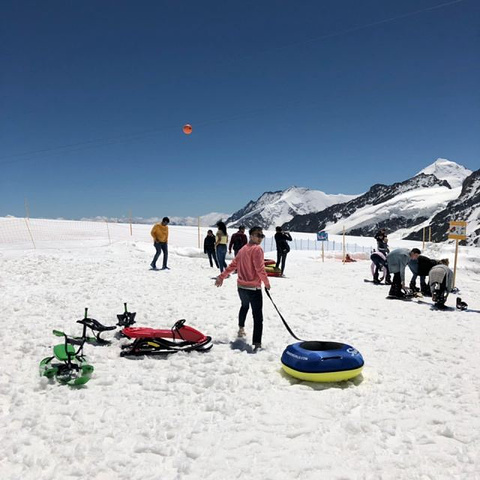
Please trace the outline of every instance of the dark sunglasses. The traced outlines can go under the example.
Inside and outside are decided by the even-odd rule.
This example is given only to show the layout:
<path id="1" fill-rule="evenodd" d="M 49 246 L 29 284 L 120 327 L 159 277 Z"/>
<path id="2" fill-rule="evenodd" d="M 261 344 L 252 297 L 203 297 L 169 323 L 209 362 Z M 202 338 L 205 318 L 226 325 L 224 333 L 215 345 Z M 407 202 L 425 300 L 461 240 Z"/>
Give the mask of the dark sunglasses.
<path id="1" fill-rule="evenodd" d="M 253 235 L 258 237 L 259 238 L 263 238 L 261 239 L 265 238 L 265 235 L 260 233 L 255 233 L 251 235 Z"/>

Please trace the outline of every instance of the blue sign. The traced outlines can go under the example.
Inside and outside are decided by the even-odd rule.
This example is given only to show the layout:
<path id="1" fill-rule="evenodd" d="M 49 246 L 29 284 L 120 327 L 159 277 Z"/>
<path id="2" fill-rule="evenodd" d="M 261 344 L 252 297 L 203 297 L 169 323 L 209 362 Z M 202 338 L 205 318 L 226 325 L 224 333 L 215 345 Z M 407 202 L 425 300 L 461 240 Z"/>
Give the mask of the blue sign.
<path id="1" fill-rule="evenodd" d="M 328 233 L 324 231 L 317 233 L 317 240 L 320 241 L 328 241 Z"/>

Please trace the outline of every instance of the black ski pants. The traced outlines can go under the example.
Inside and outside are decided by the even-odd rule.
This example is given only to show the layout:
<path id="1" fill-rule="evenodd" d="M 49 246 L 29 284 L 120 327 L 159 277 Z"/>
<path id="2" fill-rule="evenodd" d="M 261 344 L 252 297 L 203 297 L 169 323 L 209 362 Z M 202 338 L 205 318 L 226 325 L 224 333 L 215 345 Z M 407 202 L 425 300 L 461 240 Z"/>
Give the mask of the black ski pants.
<path id="1" fill-rule="evenodd" d="M 276 268 L 280 268 L 281 270 L 282 276 L 284 272 L 286 259 L 288 252 L 284 252 L 277 250 L 277 257 Z M 281 267 L 280 265 L 281 263 Z"/>
<path id="2" fill-rule="evenodd" d="M 377 255 L 373 255 L 372 254 L 371 259 L 375 266 L 374 275 L 374 280 L 375 282 L 379 282 L 379 271 L 384 268 L 384 276 L 383 274 L 384 279 L 388 278 L 389 277 L 388 268 L 386 264 L 386 263 L 387 262 Z"/>
<path id="3" fill-rule="evenodd" d="M 211 267 L 213 267 L 213 261 L 218 269 L 219 267 L 219 266 L 216 255 L 215 250 L 207 250 L 206 254 L 207 253 L 209 261 Z"/>
<path id="4" fill-rule="evenodd" d="M 252 344 L 261 344 L 263 328 L 263 298 L 261 289 L 251 290 L 244 289 L 239 287 L 238 292 L 241 302 L 241 307 L 239 313 L 239 327 L 244 328 L 247 314 L 251 304 L 254 324 Z"/>
<path id="5" fill-rule="evenodd" d="M 389 294 L 389 295 L 396 296 L 402 294 L 402 284 L 400 272 L 396 272 L 393 276 L 393 279 Z"/>
<path id="6" fill-rule="evenodd" d="M 420 287 L 422 294 L 429 293 L 430 291 L 429 287 L 425 281 L 426 277 L 426 276 L 415 274 L 414 273 L 410 282 L 410 288 L 414 289 L 415 286 L 416 288 L 416 280 L 419 275 L 420 278 Z"/>

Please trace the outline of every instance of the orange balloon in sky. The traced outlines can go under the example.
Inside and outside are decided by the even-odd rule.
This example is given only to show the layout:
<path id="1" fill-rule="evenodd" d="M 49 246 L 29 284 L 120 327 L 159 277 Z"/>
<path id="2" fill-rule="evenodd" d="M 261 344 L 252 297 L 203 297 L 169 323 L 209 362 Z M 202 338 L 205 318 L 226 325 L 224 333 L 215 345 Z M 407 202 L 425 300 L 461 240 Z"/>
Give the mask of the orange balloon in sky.
<path id="1" fill-rule="evenodd" d="M 186 124 L 183 126 L 183 130 L 184 134 L 188 135 L 192 133 L 192 126 L 190 124 Z"/>

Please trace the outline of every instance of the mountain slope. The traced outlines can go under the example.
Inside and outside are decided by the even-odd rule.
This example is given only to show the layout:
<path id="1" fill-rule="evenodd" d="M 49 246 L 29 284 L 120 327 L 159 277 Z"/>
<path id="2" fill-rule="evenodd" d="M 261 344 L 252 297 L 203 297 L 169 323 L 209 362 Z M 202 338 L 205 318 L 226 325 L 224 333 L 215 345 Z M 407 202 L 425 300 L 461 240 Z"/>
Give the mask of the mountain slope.
<path id="1" fill-rule="evenodd" d="M 379 228 L 385 228 L 389 231 L 395 231 L 401 228 L 408 228 L 421 223 L 440 210 L 450 201 L 456 198 L 459 193 L 459 188 L 453 191 L 446 180 L 440 180 L 435 176 L 421 173 L 416 176 L 403 182 L 396 183 L 390 186 L 379 184 L 372 186 L 368 192 L 348 202 L 332 206 L 320 212 L 295 217 L 284 225 L 285 229 L 294 231 L 313 232 L 324 230 L 334 233 L 341 233 L 344 226 L 347 233 L 354 235 L 371 235 Z M 435 201 L 431 202 L 433 195 L 441 200 L 440 205 Z"/>
<path id="2" fill-rule="evenodd" d="M 433 217 L 429 223 L 432 229 L 432 240 L 436 242 L 441 242 L 447 240 L 449 224 L 450 221 L 459 220 L 463 220 L 468 222 L 467 231 L 468 238 L 466 244 L 471 245 L 480 246 L 480 170 L 476 170 L 467 177 L 463 183 L 460 195 L 455 199 L 448 203 L 444 209 Z M 423 235 L 422 229 L 413 232 L 405 238 L 409 239 L 421 239 Z"/>
<path id="3" fill-rule="evenodd" d="M 199 217 L 187 217 L 169 216 L 170 221 L 170 225 L 189 226 L 197 226 L 200 217 L 200 224 L 202 227 L 213 226 L 220 220 L 227 218 L 231 214 L 213 212 Z M 138 217 L 129 218 L 125 217 L 117 218 L 97 216 L 93 218 L 87 217 L 82 218 L 83 221 L 106 221 L 114 223 L 123 223 L 144 224 L 154 224 L 161 221 L 163 217 L 152 217 L 148 218 Z"/>
<path id="4" fill-rule="evenodd" d="M 273 192 L 267 192 L 263 194 L 255 201 L 251 201 L 243 208 L 239 210 L 225 221 L 231 227 L 236 227 L 242 224 L 248 227 L 256 225 L 266 229 L 282 224 L 291 220 L 294 216 L 322 210 L 332 205 L 348 201 L 356 197 L 355 195 L 333 195 L 327 194 L 321 191 L 304 188 L 295 187 L 291 187 L 286 190 Z"/>

